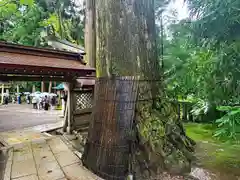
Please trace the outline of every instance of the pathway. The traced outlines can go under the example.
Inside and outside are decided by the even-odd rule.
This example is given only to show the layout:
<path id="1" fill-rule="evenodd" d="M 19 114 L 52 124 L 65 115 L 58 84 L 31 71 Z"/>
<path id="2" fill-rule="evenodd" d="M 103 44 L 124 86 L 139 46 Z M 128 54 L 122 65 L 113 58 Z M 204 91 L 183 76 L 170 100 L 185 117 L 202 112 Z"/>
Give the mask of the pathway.
<path id="1" fill-rule="evenodd" d="M 58 116 L 60 112 L 59 111 L 51 110 L 50 111 L 38 110 L 32 109 L 32 105 L 26 105 L 10 104 L 7 106 L 0 106 L 0 132 L 13 130 L 26 128 L 44 124 L 48 124 L 57 123 L 63 121 Z"/>
<path id="2" fill-rule="evenodd" d="M 29 141 L 29 139 L 23 143 L 17 144 L 12 143 L 13 147 L 7 151 L 8 156 L 5 160 L 4 158 L 0 159 L 0 164 L 5 165 L 5 171 L 3 171 L 4 180 L 101 180 L 101 179 L 82 166 L 81 160 L 75 155 L 68 145 L 63 142 L 61 138 L 52 136 L 53 137 L 44 137 L 44 135 L 39 134 L 35 132 L 35 136 Z M 35 137 L 38 134 L 38 138 Z"/>

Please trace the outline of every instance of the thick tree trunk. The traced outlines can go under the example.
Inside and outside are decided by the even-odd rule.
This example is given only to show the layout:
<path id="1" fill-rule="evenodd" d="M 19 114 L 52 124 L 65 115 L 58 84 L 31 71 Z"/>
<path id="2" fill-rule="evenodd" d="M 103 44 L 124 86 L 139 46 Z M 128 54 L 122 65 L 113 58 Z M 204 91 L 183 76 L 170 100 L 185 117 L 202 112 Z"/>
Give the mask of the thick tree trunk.
<path id="1" fill-rule="evenodd" d="M 96 15 L 95 4 L 95 0 L 86 0 L 86 7 L 85 32 L 85 44 L 86 60 L 89 66 L 94 67 L 96 67 L 96 24 L 95 19 Z"/>
<path id="2" fill-rule="evenodd" d="M 139 164 L 149 164 L 144 167 L 150 169 L 155 172 L 178 166 L 181 160 L 188 161 L 190 156 L 189 151 L 192 151 L 192 145 L 186 136 L 181 124 L 178 120 L 177 112 L 166 100 L 166 96 L 164 93 L 162 84 L 160 64 L 157 57 L 155 20 L 154 7 L 154 0 L 127 0 L 123 1 L 109 0 L 100 0 L 96 2 L 96 16 L 97 60 L 96 65 L 97 67 L 98 77 L 108 77 L 113 75 L 124 76 L 133 76 L 137 79 L 140 79 L 138 87 L 138 92 L 137 99 L 139 100 L 136 104 L 136 119 L 138 126 L 137 136 L 135 141 L 140 151 L 141 156 L 137 157 Z M 86 147 L 85 155 L 85 159 L 89 158 L 88 149 Z M 98 157 L 92 157 L 92 162 L 96 162 Z M 164 164 L 174 159 L 172 164 Z M 94 132 L 89 132 L 91 137 Z M 182 163 L 179 171 L 182 171 Z M 144 172 L 141 169 L 139 173 Z M 116 93 L 120 92 L 115 89 Z M 102 119 L 105 123 L 106 119 Z M 116 101 L 116 104 L 121 103 Z M 183 157 L 178 159 L 178 156 Z M 161 106 L 157 107 L 159 103 Z M 111 110 L 103 107 L 109 111 Z M 93 127 L 95 126 L 93 120 Z M 156 102 L 159 97 L 158 103 Z"/>
<path id="3" fill-rule="evenodd" d="M 112 72 L 118 75 L 140 75 L 146 79 L 153 79 L 152 74 L 153 70 L 158 68 L 156 53 L 155 30 L 154 7 L 154 1 L 152 0 L 147 1 L 141 0 L 113 1 L 111 0 L 105 0 L 96 2 L 97 12 L 96 14 L 97 18 L 96 22 L 97 34 L 97 68 L 99 71 L 98 76 L 105 76 Z"/>

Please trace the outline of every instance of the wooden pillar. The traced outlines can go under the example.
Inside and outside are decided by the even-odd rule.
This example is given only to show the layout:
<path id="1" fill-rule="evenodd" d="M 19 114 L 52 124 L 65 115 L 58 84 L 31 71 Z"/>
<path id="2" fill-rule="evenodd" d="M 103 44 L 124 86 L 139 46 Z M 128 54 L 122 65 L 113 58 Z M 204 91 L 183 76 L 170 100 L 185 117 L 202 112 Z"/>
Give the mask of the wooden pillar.
<path id="1" fill-rule="evenodd" d="M 41 92 L 44 92 L 45 90 L 45 84 L 42 80 L 41 85 Z"/>
<path id="2" fill-rule="evenodd" d="M 2 84 L 2 88 L 1 97 L 1 104 L 3 104 L 4 94 L 4 84 Z"/>
<path id="3" fill-rule="evenodd" d="M 68 132 L 66 133 L 72 134 L 74 124 L 73 123 L 74 104 L 74 97 L 73 90 L 74 86 L 73 83 L 68 83 L 66 84 L 67 90 L 67 100 L 65 113 L 64 122 L 65 120 L 63 130 L 66 131 Z"/>
<path id="4" fill-rule="evenodd" d="M 65 117 L 65 111 L 66 107 L 64 99 L 62 98 L 61 100 L 62 110 L 62 116 Z M 62 97 L 63 97 L 63 95 L 61 95 Z"/>
<path id="5" fill-rule="evenodd" d="M 73 89 L 73 85 L 74 84 L 70 83 L 68 85 L 68 98 L 67 102 L 68 114 L 67 113 L 68 117 L 68 124 L 67 131 L 70 135 L 72 133 L 74 124 L 73 123 L 73 118 L 74 104 Z"/>
<path id="6" fill-rule="evenodd" d="M 57 82 L 55 80 L 53 83 L 54 88 L 55 87 L 57 86 Z M 57 91 L 58 90 L 54 89 L 54 93 L 57 93 Z"/>
<path id="7" fill-rule="evenodd" d="M 17 83 L 17 97 L 19 94 L 19 85 Z"/>
<path id="8" fill-rule="evenodd" d="M 33 84 L 32 88 L 32 92 L 33 94 L 36 90 L 36 88 L 35 84 Z"/>
<path id="9" fill-rule="evenodd" d="M 67 132 L 68 122 L 68 111 L 67 106 L 64 112 L 64 119 L 63 128 L 63 132 Z"/>
<path id="10" fill-rule="evenodd" d="M 52 81 L 49 82 L 49 87 L 48 92 L 51 93 L 52 91 Z"/>
<path id="11" fill-rule="evenodd" d="M 89 66 L 94 67 L 96 67 L 96 21 L 96 16 L 95 1 L 97 0 L 87 0 L 86 3 L 86 7 L 85 32 L 85 44 L 86 60 Z"/>

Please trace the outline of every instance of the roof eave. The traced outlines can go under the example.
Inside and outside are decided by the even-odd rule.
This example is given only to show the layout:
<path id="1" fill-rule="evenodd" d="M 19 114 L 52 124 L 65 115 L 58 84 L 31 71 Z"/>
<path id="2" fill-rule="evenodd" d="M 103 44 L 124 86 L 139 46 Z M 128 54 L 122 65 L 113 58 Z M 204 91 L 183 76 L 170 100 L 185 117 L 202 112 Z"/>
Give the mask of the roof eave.
<path id="1" fill-rule="evenodd" d="M 20 45 L 16 44 L 8 43 L 1 41 L 0 42 L 0 51 L 4 52 L 17 53 L 24 54 L 28 54 L 40 56 L 47 57 L 52 57 L 64 59 L 79 60 L 84 65 L 86 64 L 81 57 L 83 54 L 76 53 L 64 51 L 50 49 L 48 48 L 39 48 L 27 46 Z"/>

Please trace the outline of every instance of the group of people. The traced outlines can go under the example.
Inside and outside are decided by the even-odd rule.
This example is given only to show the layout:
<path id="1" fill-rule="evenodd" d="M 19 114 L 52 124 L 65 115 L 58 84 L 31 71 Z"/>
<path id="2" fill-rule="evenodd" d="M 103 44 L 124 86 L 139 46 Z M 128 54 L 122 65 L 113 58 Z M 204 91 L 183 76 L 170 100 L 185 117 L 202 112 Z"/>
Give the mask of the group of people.
<path id="1" fill-rule="evenodd" d="M 55 96 L 49 96 L 45 95 L 44 97 L 36 96 L 35 95 L 32 99 L 33 108 L 36 109 L 40 109 L 38 110 L 42 109 L 47 110 L 45 111 L 49 110 L 49 107 L 51 107 L 55 106 L 57 102 L 56 102 L 57 100 Z"/>
<path id="2" fill-rule="evenodd" d="M 3 103 L 6 105 L 8 105 L 8 103 L 12 102 L 14 105 L 17 101 L 19 105 L 20 103 L 21 105 L 21 98 L 22 94 L 17 95 L 19 96 L 6 94 L 3 96 Z M 30 103 L 28 103 L 28 101 L 30 102 L 30 95 L 29 97 L 28 95 L 27 102 L 29 105 Z"/>
<path id="3" fill-rule="evenodd" d="M 42 109 L 46 110 L 46 111 L 55 106 L 58 104 L 58 96 L 56 95 L 50 95 L 52 94 L 46 95 L 36 95 L 32 96 L 29 94 L 28 93 L 25 97 L 26 102 L 27 104 L 31 104 L 33 105 L 33 109 L 38 109 L 38 110 Z M 12 95 L 13 96 L 8 95 L 4 95 L 3 98 L 3 104 L 8 105 L 9 101 L 10 102 L 11 100 L 14 105 L 17 101 L 18 104 L 21 104 L 21 98 L 23 95 L 23 93 L 19 93 L 19 95 L 18 96 Z M 65 92 L 64 92 L 61 98 L 65 103 L 66 105 L 67 98 L 67 94 L 66 96 Z"/>

